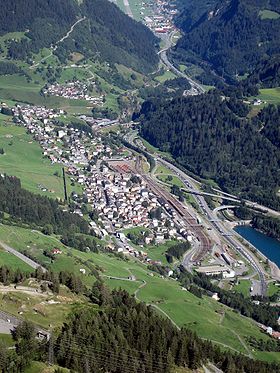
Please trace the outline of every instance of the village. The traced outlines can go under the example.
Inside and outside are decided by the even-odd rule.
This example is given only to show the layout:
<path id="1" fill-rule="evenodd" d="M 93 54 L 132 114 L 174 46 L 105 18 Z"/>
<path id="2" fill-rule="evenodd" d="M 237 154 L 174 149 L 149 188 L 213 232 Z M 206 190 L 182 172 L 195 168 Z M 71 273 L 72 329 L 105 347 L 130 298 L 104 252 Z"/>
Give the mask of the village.
<path id="1" fill-rule="evenodd" d="M 143 238 L 143 245 L 154 245 L 161 244 L 170 239 L 179 241 L 192 240 L 190 233 L 182 226 L 178 226 L 175 212 L 169 208 L 166 202 L 149 190 L 145 182 L 132 168 L 136 160 L 136 155 L 124 148 L 116 148 L 105 142 L 100 132 L 86 131 L 70 124 L 62 127 L 57 125 L 59 117 L 65 112 L 37 106 L 17 105 L 13 110 L 15 122 L 25 128 L 41 146 L 43 155 L 49 159 L 52 164 L 60 164 L 64 168 L 72 183 L 82 188 L 83 192 L 82 196 L 77 193 L 71 193 L 72 207 L 70 211 L 81 216 L 85 215 L 83 205 L 87 205 L 90 211 L 94 211 L 98 219 L 88 221 L 89 225 L 96 236 L 102 238 L 113 234 L 116 238 L 119 247 L 110 244 L 110 249 L 129 254 L 149 262 L 150 260 L 144 250 L 136 249 L 122 232 L 137 227 L 143 227 L 145 234 Z M 44 186 L 39 184 L 38 188 L 45 192 Z"/>
<path id="2" fill-rule="evenodd" d="M 66 99 L 77 100 L 85 100 L 92 104 L 96 105 L 103 106 L 105 98 L 103 94 L 99 96 L 95 97 L 90 95 L 89 93 L 92 89 L 92 85 L 95 83 L 92 83 L 89 85 L 86 83 L 78 80 L 73 82 L 67 82 L 63 84 L 56 83 L 48 86 L 43 90 L 43 94 L 46 95 L 53 96 L 62 97 Z"/>
<path id="3" fill-rule="evenodd" d="M 148 7 L 152 7 L 153 9 L 152 14 L 144 17 L 144 24 L 157 34 L 167 34 L 175 30 L 175 27 L 173 21 L 174 16 L 178 13 L 175 2 L 170 2 L 162 0 L 158 0 L 150 4 L 148 1 L 147 3 L 143 2 L 141 10 L 143 10 Z"/>

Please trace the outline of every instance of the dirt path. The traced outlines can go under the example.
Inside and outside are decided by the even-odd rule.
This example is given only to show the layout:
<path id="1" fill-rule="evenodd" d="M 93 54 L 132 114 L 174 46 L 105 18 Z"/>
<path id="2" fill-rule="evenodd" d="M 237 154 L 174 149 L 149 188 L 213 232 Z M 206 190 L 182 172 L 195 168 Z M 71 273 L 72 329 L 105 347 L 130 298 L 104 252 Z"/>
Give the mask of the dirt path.
<path id="1" fill-rule="evenodd" d="M 132 11 L 131 10 L 130 5 L 128 0 L 123 0 L 124 5 L 126 10 L 126 14 L 132 18 L 134 18 L 133 15 Z"/>
<path id="2" fill-rule="evenodd" d="M 134 293 L 135 298 L 139 301 L 141 301 L 138 297 L 138 293 L 141 289 L 147 285 L 147 282 L 144 280 L 142 280 L 142 283 Z"/>
<path id="3" fill-rule="evenodd" d="M 0 293 L 5 294 L 3 293 L 17 292 L 24 293 L 28 295 L 44 297 L 48 297 L 52 294 L 48 293 L 43 293 L 38 289 L 29 287 L 21 286 L 17 286 L 15 289 L 15 287 L 10 285 L 8 286 L 2 286 L 1 284 L 0 289 Z"/>
<path id="4" fill-rule="evenodd" d="M 77 24 L 78 24 L 86 19 L 85 15 L 83 18 L 81 18 L 74 23 L 71 27 L 69 31 L 59 40 L 55 43 L 55 45 L 52 49 L 49 55 L 48 55 L 43 58 L 38 62 L 30 67 L 30 69 L 33 69 L 40 65 L 41 63 L 51 57 L 56 50 L 59 44 L 68 38 L 73 31 Z"/>
<path id="5" fill-rule="evenodd" d="M 250 350 L 246 344 L 240 336 L 239 334 L 234 331 L 235 330 L 229 329 L 234 333 L 232 334 L 236 335 L 240 342 L 247 352 L 248 356 L 251 358 L 253 358 L 253 356 Z"/>

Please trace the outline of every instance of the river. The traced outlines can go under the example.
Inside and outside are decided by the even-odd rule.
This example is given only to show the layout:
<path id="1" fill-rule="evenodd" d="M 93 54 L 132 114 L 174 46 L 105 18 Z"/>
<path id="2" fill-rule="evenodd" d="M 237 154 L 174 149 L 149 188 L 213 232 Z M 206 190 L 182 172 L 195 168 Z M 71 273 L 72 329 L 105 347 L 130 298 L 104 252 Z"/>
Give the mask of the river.
<path id="1" fill-rule="evenodd" d="M 280 269 L 280 241 L 270 237 L 260 232 L 249 226 L 237 226 L 234 230 L 253 245 L 269 259 L 275 263 Z"/>

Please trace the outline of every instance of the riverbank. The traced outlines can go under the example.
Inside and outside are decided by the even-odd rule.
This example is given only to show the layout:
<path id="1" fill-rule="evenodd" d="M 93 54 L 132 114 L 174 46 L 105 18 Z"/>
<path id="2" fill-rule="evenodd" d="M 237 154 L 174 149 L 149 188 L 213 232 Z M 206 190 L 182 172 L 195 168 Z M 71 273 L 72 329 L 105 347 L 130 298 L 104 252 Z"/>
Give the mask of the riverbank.
<path id="1" fill-rule="evenodd" d="M 259 255 L 263 261 L 268 261 L 271 271 L 271 276 L 280 280 L 280 268 L 279 270 L 280 262 L 280 242 L 277 240 L 268 236 L 261 232 L 255 229 L 251 226 L 246 225 L 240 225 L 236 227 L 235 226 L 234 230 L 250 247 L 256 249 Z"/>

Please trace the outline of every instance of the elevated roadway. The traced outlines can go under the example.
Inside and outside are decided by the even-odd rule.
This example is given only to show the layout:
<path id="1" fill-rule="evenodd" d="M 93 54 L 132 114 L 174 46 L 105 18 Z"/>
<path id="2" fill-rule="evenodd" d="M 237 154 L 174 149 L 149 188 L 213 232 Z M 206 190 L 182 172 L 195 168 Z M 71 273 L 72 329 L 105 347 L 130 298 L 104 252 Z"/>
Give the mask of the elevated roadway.
<path id="1" fill-rule="evenodd" d="M 223 236 L 223 240 L 226 242 L 244 257 L 249 262 L 252 267 L 257 273 L 260 279 L 260 295 L 266 295 L 266 282 L 265 278 L 266 274 L 264 270 L 258 260 L 253 255 L 237 238 L 237 234 L 232 230 L 229 231 L 219 219 L 217 219 L 217 215 L 209 208 L 203 196 L 199 195 L 194 195 L 195 198 L 200 207 L 208 221 L 211 226 L 218 232 L 220 236 Z M 197 185 L 188 177 L 188 175 L 172 164 L 163 159 L 158 157 L 157 160 L 175 173 L 185 185 L 186 187 L 194 190 L 197 189 Z"/>

